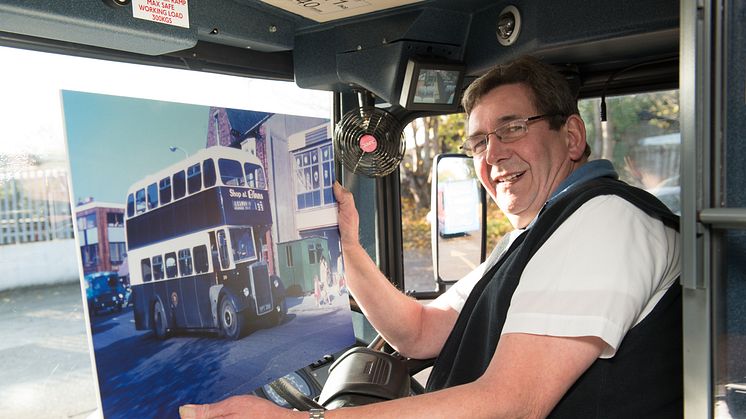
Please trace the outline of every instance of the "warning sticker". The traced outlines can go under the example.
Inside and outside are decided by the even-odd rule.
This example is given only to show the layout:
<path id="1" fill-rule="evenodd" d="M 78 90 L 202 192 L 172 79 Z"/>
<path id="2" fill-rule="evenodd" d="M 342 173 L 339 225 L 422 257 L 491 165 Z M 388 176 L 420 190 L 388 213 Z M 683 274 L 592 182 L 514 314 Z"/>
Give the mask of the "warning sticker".
<path id="1" fill-rule="evenodd" d="M 263 2 L 290 12 L 318 22 L 325 22 L 369 13 L 418 2 L 423 0 L 262 0 Z"/>
<path id="2" fill-rule="evenodd" d="M 137 18 L 161 23 L 185 28 L 189 28 L 188 0 L 132 0 L 133 16 Z"/>

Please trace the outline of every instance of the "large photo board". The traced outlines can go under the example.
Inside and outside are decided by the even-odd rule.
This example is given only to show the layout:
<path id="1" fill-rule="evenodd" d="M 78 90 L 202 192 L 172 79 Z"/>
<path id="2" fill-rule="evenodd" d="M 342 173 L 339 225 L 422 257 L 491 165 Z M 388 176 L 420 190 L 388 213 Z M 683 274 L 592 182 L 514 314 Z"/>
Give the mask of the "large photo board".
<path id="1" fill-rule="evenodd" d="M 62 93 L 81 274 L 103 415 L 107 418 L 141 417 L 178 418 L 178 406 L 187 403 L 209 403 L 239 394 L 255 392 L 269 382 L 355 343 L 344 274 L 332 184 L 335 178 L 329 119 L 68 91 Z"/>

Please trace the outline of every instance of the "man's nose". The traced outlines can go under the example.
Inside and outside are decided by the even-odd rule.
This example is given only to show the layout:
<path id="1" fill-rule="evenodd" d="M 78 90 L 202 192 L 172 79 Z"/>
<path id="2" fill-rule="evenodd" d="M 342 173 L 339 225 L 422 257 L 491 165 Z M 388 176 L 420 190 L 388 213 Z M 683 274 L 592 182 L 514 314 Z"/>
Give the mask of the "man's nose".
<path id="1" fill-rule="evenodd" d="M 485 159 L 491 166 L 503 159 L 507 158 L 509 151 L 507 147 L 493 134 L 488 136 L 487 147 L 485 154 Z"/>

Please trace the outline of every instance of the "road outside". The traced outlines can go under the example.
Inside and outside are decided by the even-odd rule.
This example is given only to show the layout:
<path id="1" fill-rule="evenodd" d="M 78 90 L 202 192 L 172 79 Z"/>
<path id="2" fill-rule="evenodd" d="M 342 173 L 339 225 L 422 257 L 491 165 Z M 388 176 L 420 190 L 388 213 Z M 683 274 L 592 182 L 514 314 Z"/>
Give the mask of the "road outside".
<path id="1" fill-rule="evenodd" d="M 453 281 L 458 280 L 479 265 L 480 247 L 480 237 L 476 235 L 466 235 L 443 238 L 439 236 L 439 274 L 442 279 Z M 430 246 L 426 248 L 410 249 L 404 250 L 404 268 L 405 286 L 407 290 L 414 290 L 420 292 L 429 292 L 437 290 L 433 272 L 432 253 Z"/>
<path id="2" fill-rule="evenodd" d="M 276 374 L 276 369 L 314 361 L 332 343 L 353 335 L 344 293 L 330 304 L 317 308 L 313 297 L 290 299 L 287 320 L 279 327 L 257 330 L 237 341 L 228 341 L 209 333 L 185 333 L 163 341 L 156 340 L 149 331 L 135 332 L 131 308 L 116 314 L 95 316 L 92 328 L 94 333 L 100 370 L 102 391 L 109 396 L 103 400 L 107 417 L 175 417 L 179 404 L 221 399 L 229 395 L 249 392 Z M 58 418 L 84 419 L 98 417 L 96 390 L 86 334 L 80 287 L 78 283 L 21 289 L 0 292 L 0 333 L 4 338 L 0 344 L 0 416 L 17 419 Z"/>
<path id="3" fill-rule="evenodd" d="M 235 341 L 223 339 L 215 333 L 184 332 L 160 341 L 149 331 L 136 331 L 131 307 L 119 314 L 98 316 L 93 319 L 92 330 L 104 414 L 109 418 L 155 417 L 164 419 L 178 417 L 178 406 L 182 404 L 214 402 L 236 394 L 245 394 L 278 377 L 305 366 L 326 354 L 333 353 L 352 345 L 354 341 L 347 294 L 342 294 L 326 305 L 317 306 L 313 296 L 288 298 L 288 315 L 281 325 L 255 331 Z"/>
<path id="4" fill-rule="evenodd" d="M 92 371 L 79 282 L 69 284 L 11 290 L 0 292 L 0 347 L 0 416 L 14 419 L 59 418 L 83 419 L 87 417 L 97 409 L 96 392 Z"/>

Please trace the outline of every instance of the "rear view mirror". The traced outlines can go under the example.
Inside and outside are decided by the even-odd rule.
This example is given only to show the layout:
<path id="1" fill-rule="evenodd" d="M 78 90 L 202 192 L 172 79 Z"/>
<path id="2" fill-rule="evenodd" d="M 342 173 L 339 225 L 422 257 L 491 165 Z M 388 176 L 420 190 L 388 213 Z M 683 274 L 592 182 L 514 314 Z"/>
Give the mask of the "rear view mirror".
<path id="1" fill-rule="evenodd" d="M 486 217 L 485 193 L 478 180 L 472 158 L 459 154 L 445 154 L 436 156 L 436 163 L 433 167 L 433 177 L 431 199 L 433 219 L 431 224 L 434 272 L 438 283 L 450 283 L 456 281 L 478 266 L 484 258 L 486 237 L 485 221 Z"/>

